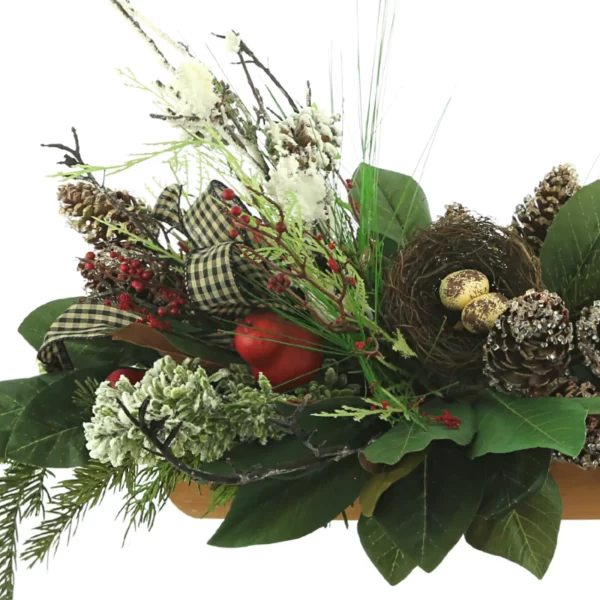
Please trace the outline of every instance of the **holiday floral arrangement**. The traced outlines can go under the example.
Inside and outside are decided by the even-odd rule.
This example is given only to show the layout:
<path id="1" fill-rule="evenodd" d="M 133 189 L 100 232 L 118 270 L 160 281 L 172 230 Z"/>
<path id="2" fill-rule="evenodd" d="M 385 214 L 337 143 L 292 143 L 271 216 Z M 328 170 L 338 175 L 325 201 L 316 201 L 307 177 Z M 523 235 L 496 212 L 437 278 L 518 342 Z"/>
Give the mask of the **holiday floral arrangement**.
<path id="1" fill-rule="evenodd" d="M 341 117 L 316 105 L 309 85 L 304 103 L 292 97 L 266 65 L 234 31 L 221 36 L 248 82 L 248 100 L 124 1 L 111 0 L 160 59 L 167 76 L 147 86 L 127 72 L 130 84 L 154 94 L 158 111 L 150 116 L 178 132 L 177 139 L 115 167 L 92 166 L 84 161 L 75 129 L 74 144 L 50 144 L 66 153 L 58 193 L 59 210 L 90 245 L 78 263 L 86 295 L 47 302 L 24 319 L 19 331 L 38 353 L 39 376 L 0 383 L 0 450 L 6 468 L 0 482 L 0 598 L 12 598 L 19 520 L 37 515 L 39 523 L 19 555 L 30 566 L 46 559 L 109 490 L 124 494 L 123 516 L 131 528 L 151 525 L 177 486 L 186 483 L 210 495 L 209 512 L 232 501 L 228 514 L 208 544 L 226 548 L 296 540 L 324 526 L 352 506 L 360 506 L 358 536 L 366 555 L 390 584 L 398 584 L 417 567 L 431 573 L 462 537 L 476 549 L 516 562 L 541 579 L 553 557 L 562 514 L 561 494 L 550 470 L 552 461 L 568 462 L 587 470 L 600 464 L 600 402 L 600 181 L 582 187 L 571 165 L 554 167 L 516 209 L 512 223 L 502 226 L 455 203 L 433 221 L 423 189 L 412 177 L 372 166 L 380 89 L 372 86 L 363 142 L 365 161 L 345 177 L 340 164 Z M 151 204 L 105 183 L 106 177 L 152 159 L 165 162 L 172 176 Z M 75 468 L 67 478 L 48 490 L 52 469 Z M 175 67 L 157 42 L 184 56 Z"/>

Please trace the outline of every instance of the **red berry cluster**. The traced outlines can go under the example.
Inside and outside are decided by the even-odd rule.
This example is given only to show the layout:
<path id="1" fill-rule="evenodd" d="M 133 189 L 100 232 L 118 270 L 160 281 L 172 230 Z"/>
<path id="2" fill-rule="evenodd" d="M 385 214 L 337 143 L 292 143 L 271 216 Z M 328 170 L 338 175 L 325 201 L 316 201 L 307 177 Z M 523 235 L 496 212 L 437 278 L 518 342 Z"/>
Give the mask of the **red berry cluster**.
<path id="1" fill-rule="evenodd" d="M 267 285 L 267 289 L 274 292 L 279 294 L 284 292 L 288 289 L 291 284 L 291 280 L 287 275 L 283 273 L 279 273 L 278 275 L 270 277 Z"/>

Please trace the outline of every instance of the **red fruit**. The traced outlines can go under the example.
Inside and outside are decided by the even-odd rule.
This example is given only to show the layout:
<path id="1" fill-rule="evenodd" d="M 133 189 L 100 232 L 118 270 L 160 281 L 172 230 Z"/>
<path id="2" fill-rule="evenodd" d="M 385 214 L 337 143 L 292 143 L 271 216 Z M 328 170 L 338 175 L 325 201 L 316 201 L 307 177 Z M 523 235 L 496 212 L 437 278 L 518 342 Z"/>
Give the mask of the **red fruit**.
<path id="1" fill-rule="evenodd" d="M 94 260 L 96 256 L 95 253 L 90 251 L 86 253 L 85 258 L 90 261 Z"/>
<path id="2" fill-rule="evenodd" d="M 287 229 L 286 223 L 282 221 L 281 221 L 275 224 L 275 230 L 279 233 L 281 234 L 285 232 Z"/>
<path id="3" fill-rule="evenodd" d="M 109 374 L 105 381 L 111 382 L 111 387 L 115 387 L 115 385 L 119 380 L 123 376 L 130 381 L 131 385 L 141 381 L 145 374 L 145 371 L 141 370 L 131 369 L 119 369 Z"/>
<path id="4" fill-rule="evenodd" d="M 120 265 L 120 268 L 121 272 L 126 273 L 130 272 L 129 271 L 129 266 L 126 264 L 124 263 Z"/>
<path id="5" fill-rule="evenodd" d="M 272 313 L 263 312 L 250 315 L 236 328 L 234 342 L 236 351 L 250 366 L 256 378 L 262 372 L 278 392 L 285 392 L 296 388 L 314 379 L 323 363 L 324 355 L 319 350 L 322 345 L 321 339 L 311 332 Z"/>
<path id="6" fill-rule="evenodd" d="M 250 216 L 245 214 L 240 217 L 240 219 L 241 221 L 246 224 L 250 223 Z"/>
<path id="7" fill-rule="evenodd" d="M 112 250 L 109 254 L 110 258 L 117 258 L 118 255 L 117 252 L 113 251 Z"/>
<path id="8" fill-rule="evenodd" d="M 236 205 L 232 207 L 231 207 L 230 211 L 229 211 L 231 215 L 236 217 L 241 215 L 242 213 L 242 209 L 240 206 Z"/>
<path id="9" fill-rule="evenodd" d="M 152 278 L 153 274 L 153 272 L 149 270 L 148 270 L 141 272 L 141 278 L 146 281 L 150 280 Z"/>
<path id="10" fill-rule="evenodd" d="M 178 307 L 174 306 L 169 309 L 169 311 L 170 315 L 175 316 L 176 316 L 180 313 L 180 309 Z"/>
<path id="11" fill-rule="evenodd" d="M 239 235 L 239 231 L 235 229 L 231 229 L 229 233 L 230 237 L 234 239 L 238 237 Z"/>
<path id="12" fill-rule="evenodd" d="M 131 261 L 131 267 L 134 269 L 136 269 L 140 267 L 141 263 L 142 262 L 138 259 L 135 259 Z"/>
<path id="13" fill-rule="evenodd" d="M 235 197 L 235 193 L 233 189 L 229 188 L 225 188 L 221 194 L 224 201 L 232 201 Z"/>
<path id="14" fill-rule="evenodd" d="M 136 290 L 137 292 L 141 292 L 145 290 L 145 286 L 143 282 L 136 280 L 131 283 L 131 284 L 135 291 Z"/>
<path id="15" fill-rule="evenodd" d="M 93 270 L 94 268 L 94 264 L 90 263 L 91 262 L 86 262 L 84 265 L 84 269 L 87 270 Z"/>
<path id="16" fill-rule="evenodd" d="M 158 308 L 157 312 L 160 317 L 163 317 L 167 315 L 167 308 L 163 306 L 162 306 Z"/>

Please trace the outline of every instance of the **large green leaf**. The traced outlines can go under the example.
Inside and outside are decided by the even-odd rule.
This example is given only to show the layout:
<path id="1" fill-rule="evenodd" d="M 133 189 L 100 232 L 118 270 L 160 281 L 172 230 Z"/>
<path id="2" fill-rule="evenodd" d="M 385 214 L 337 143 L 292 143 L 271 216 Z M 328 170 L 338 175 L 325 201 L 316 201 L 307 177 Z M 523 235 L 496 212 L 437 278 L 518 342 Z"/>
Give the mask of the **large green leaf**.
<path id="1" fill-rule="evenodd" d="M 475 406 L 477 418 L 477 434 L 472 450 L 472 456 L 477 457 L 490 453 L 509 453 L 530 448 L 547 448 L 559 451 L 569 456 L 577 456 L 582 449 L 585 439 L 587 410 L 578 402 L 571 399 L 559 398 L 526 398 L 509 396 L 490 389 Z"/>
<path id="2" fill-rule="evenodd" d="M 555 217 L 546 237 L 541 254 L 544 284 L 550 290 L 559 294 L 565 302 L 570 310 L 574 311 L 600 298 L 600 180 L 582 188 L 563 206 Z"/>
<path id="3" fill-rule="evenodd" d="M 15 380 L 0 382 L 0 458 L 4 458 L 7 444 L 15 422 L 18 418 L 31 399 L 37 392 L 40 385 L 39 381 L 43 376 L 26 379 Z"/>
<path id="4" fill-rule="evenodd" d="M 479 468 L 467 455 L 466 450 L 450 443 L 442 443 L 431 451 L 423 463 L 409 475 L 398 482 L 382 496 L 373 515 L 404 554 L 427 572 L 433 571 L 461 538 L 474 519 L 482 497 L 483 481 Z"/>
<path id="5" fill-rule="evenodd" d="M 486 472 L 484 494 L 478 514 L 487 519 L 502 519 L 521 503 L 536 495 L 544 485 L 548 475 L 552 454 L 552 450 L 537 448 L 508 454 L 486 455 L 483 459 Z"/>
<path id="6" fill-rule="evenodd" d="M 38 351 L 41 346 L 45 335 L 48 330 L 54 321 L 60 316 L 71 306 L 77 302 L 78 298 L 66 298 L 52 301 L 37 308 L 26 317 L 19 327 L 19 332 L 25 339 L 30 344 Z"/>
<path id="7" fill-rule="evenodd" d="M 403 553 L 376 519 L 361 516 L 358 523 L 358 533 L 363 549 L 373 564 L 390 585 L 396 585 L 405 579 L 417 565 Z"/>
<path id="8" fill-rule="evenodd" d="M 113 340 L 109 338 L 92 338 L 94 339 L 72 340 L 67 341 L 65 345 L 71 361 L 75 369 L 96 368 L 113 365 L 114 369 L 121 367 L 131 367 L 139 365 L 149 367 L 160 357 L 159 353 L 152 349 Z"/>
<path id="9" fill-rule="evenodd" d="M 107 376 L 111 368 L 71 371 L 0 383 L 0 397 L 12 398 L 12 408 L 0 417 L 0 430 L 6 432 L 10 426 L 10 434 L 6 443 L 5 456 L 18 462 L 52 468 L 66 468 L 78 466 L 86 463 L 88 459 L 83 430 L 84 411 L 74 401 L 74 393 L 77 388 L 77 382 L 82 382 L 89 378 L 101 380 Z M 10 406 L 8 398 L 3 404 Z"/>
<path id="10" fill-rule="evenodd" d="M 243 486 L 239 488 L 227 517 L 209 542 L 210 545 L 225 547 L 242 547 L 261 544 L 268 544 L 300 538 L 326 525 L 357 499 L 360 489 L 368 479 L 368 474 L 360 466 L 355 455 L 350 457 L 300 479 L 288 481 L 268 480 Z"/>
<path id="11" fill-rule="evenodd" d="M 428 226 L 431 222 L 431 217 L 425 193 L 416 181 L 410 176 L 374 167 L 362 162 L 358 167 L 353 176 L 354 187 L 352 191 L 353 199 L 359 202 L 364 206 L 376 205 L 377 219 L 371 226 L 378 234 L 385 237 L 392 244 L 386 244 L 390 252 L 403 246 L 416 232 Z"/>
<path id="12" fill-rule="evenodd" d="M 413 421 L 403 421 L 396 425 L 365 449 L 365 456 L 372 462 L 391 465 L 395 464 L 407 454 L 424 450 L 433 440 L 450 440 L 460 445 L 468 445 L 473 439 L 475 432 L 475 414 L 471 405 L 465 404 L 451 404 L 441 401 L 435 401 L 427 405 L 426 410 L 430 416 L 440 416 L 444 410 L 449 410 L 451 414 L 461 419 L 461 425 L 456 429 L 450 429 L 438 422 L 431 422 L 425 430 Z"/>
<path id="13" fill-rule="evenodd" d="M 581 405 L 587 410 L 590 415 L 596 415 L 600 414 L 600 396 L 594 396 L 596 397 L 584 398 L 579 398 L 571 400 L 575 401 Z"/>
<path id="14" fill-rule="evenodd" d="M 544 576 L 550 564 L 554 554 L 562 516 L 562 503 L 558 486 L 550 474 L 539 493 L 521 504 L 501 520 L 486 520 L 481 517 L 477 517 L 465 535 L 467 542 L 475 548 L 487 553 L 505 558 L 523 567 L 540 579 Z"/>

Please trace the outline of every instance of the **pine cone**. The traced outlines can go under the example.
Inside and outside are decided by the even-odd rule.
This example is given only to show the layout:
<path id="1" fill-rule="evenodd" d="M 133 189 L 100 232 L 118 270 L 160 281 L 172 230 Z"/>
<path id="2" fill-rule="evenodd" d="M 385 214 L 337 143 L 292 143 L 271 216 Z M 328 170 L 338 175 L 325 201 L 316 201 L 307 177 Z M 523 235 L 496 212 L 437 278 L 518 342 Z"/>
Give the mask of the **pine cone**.
<path id="1" fill-rule="evenodd" d="M 84 235 L 87 242 L 98 248 L 103 248 L 112 243 L 118 243 L 128 241 L 129 237 L 123 232 L 112 230 L 105 224 L 97 220 L 98 218 L 113 224 L 125 224 L 129 233 L 144 237 L 144 233 L 132 222 L 131 216 L 135 213 L 138 220 L 155 232 L 157 226 L 145 215 L 148 208 L 124 191 L 116 192 L 106 191 L 91 183 L 85 182 L 68 183 L 60 187 L 58 191 L 58 199 L 60 203 L 60 213 L 66 215 L 71 226 Z M 114 198 L 121 208 L 117 209 L 110 201 L 109 194 L 114 194 Z"/>
<path id="2" fill-rule="evenodd" d="M 553 452 L 553 458 L 558 461 L 563 462 L 572 463 L 584 469 L 597 468 L 600 464 L 600 416 L 590 415 L 586 419 L 587 431 L 587 435 L 585 444 L 580 454 L 576 457 L 570 457 L 558 452 Z M 580 384 L 572 380 L 567 379 L 561 385 L 555 394 L 557 397 L 574 398 L 584 398 L 591 397 L 596 395 L 596 388 L 590 383 L 586 383 Z"/>
<path id="3" fill-rule="evenodd" d="M 538 292 L 530 291 L 521 297 L 511 300 L 505 313 L 496 321 L 495 328 L 490 332 L 484 350 L 485 374 L 494 388 L 514 395 L 536 396 L 551 395 L 566 375 L 568 367 L 573 338 L 573 327 L 569 320 L 569 312 L 558 295 L 548 292 Z"/>
<path id="4" fill-rule="evenodd" d="M 582 310 L 580 318 L 576 326 L 578 341 L 578 347 L 584 358 L 586 366 L 590 367 L 593 374 L 600 377 L 600 301 L 595 301 L 591 307 L 587 307 Z"/>
<path id="5" fill-rule="evenodd" d="M 581 188 L 576 171 L 569 165 L 562 165 L 552 169 L 539 184 L 535 191 L 533 196 L 527 196 L 521 205 L 517 207 L 513 221 L 513 226 L 528 243 L 535 252 L 539 255 L 548 230 L 560 208 Z"/>

